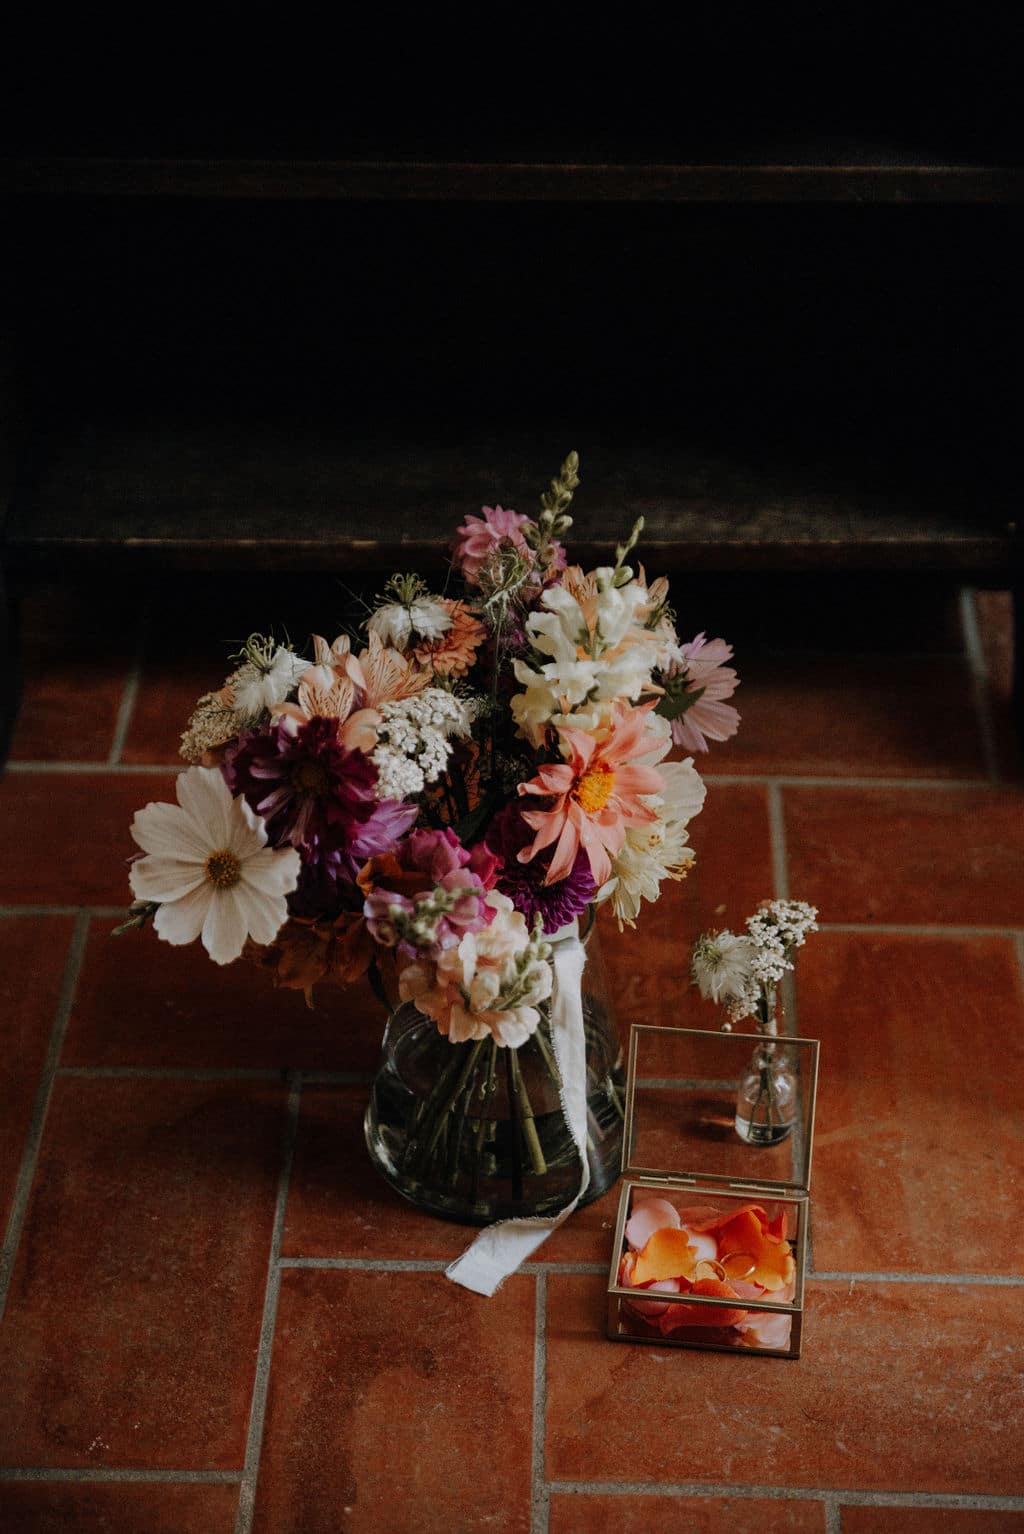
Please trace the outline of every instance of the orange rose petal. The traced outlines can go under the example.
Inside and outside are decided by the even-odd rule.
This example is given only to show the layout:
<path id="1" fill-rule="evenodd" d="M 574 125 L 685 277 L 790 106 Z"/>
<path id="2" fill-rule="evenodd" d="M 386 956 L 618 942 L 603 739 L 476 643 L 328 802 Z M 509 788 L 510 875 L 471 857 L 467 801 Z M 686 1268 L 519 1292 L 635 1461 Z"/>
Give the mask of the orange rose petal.
<path id="1" fill-rule="evenodd" d="M 701 1327 L 722 1328 L 734 1326 L 746 1319 L 748 1312 L 743 1309 L 720 1307 L 670 1304 L 660 1319 L 660 1327 L 663 1333 L 667 1334 L 682 1327 Z M 738 1298 L 729 1283 L 715 1279 L 702 1279 L 692 1285 L 692 1294 L 724 1299 Z"/>
<path id="2" fill-rule="evenodd" d="M 748 1256 L 754 1263 L 753 1271 L 742 1275 L 770 1291 L 781 1289 L 791 1278 L 794 1267 L 793 1257 L 787 1242 L 770 1233 L 763 1209 L 753 1206 L 740 1211 L 716 1232 L 720 1257 L 728 1271 L 730 1254 L 738 1253 Z"/>
<path id="3" fill-rule="evenodd" d="M 671 1227 L 665 1227 L 654 1231 L 641 1251 L 637 1254 L 632 1276 L 633 1284 L 639 1286 L 655 1281 L 672 1278 L 691 1278 L 697 1254 L 695 1249 L 688 1244 L 686 1231 Z"/>

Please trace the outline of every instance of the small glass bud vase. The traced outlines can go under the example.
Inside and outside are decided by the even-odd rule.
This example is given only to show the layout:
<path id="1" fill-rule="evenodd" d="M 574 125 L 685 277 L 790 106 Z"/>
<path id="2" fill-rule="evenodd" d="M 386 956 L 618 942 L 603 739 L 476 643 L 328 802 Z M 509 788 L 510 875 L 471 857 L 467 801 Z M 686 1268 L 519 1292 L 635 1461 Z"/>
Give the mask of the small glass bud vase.
<path id="1" fill-rule="evenodd" d="M 786 1140 L 792 1133 L 798 1115 L 799 1085 L 784 1039 L 779 1038 L 777 1020 L 774 1011 L 759 1025 L 760 1037 L 738 1087 L 735 1116 L 735 1131 L 746 1144 L 757 1146 L 775 1146 Z"/>

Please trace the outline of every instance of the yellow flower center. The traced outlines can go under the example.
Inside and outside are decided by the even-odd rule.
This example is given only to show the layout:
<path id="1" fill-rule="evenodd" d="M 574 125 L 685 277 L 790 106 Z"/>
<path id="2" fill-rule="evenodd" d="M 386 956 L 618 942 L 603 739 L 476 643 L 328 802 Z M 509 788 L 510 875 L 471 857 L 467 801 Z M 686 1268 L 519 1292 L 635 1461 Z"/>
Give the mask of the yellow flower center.
<path id="1" fill-rule="evenodd" d="M 581 776 L 572 791 L 573 796 L 586 814 L 593 814 L 604 808 L 608 801 L 614 788 L 615 772 L 604 766 L 586 770 Z"/>
<path id="2" fill-rule="evenodd" d="M 291 782 L 297 793 L 303 796 L 318 798 L 324 796 L 328 788 L 328 774 L 325 768 L 316 762 L 306 761 L 299 764 L 292 773 Z"/>
<path id="3" fill-rule="evenodd" d="M 213 852 L 208 856 L 205 866 L 206 877 L 217 889 L 227 889 L 238 883 L 241 877 L 241 864 L 235 854 L 226 849 Z"/>

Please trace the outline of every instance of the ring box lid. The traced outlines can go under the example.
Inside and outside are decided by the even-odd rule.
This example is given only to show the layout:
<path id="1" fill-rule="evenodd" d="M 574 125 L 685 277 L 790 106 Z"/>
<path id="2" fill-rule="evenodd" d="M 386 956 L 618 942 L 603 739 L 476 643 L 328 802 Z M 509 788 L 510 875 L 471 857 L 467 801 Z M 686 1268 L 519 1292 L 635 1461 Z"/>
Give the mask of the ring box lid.
<path id="1" fill-rule="evenodd" d="M 783 1036 L 771 1040 L 757 1034 L 632 1025 L 630 1035 L 621 1171 L 627 1178 L 671 1182 L 698 1180 L 734 1188 L 807 1195 L 810 1181 L 819 1041 Z M 786 1055 L 797 1082 L 796 1119 L 792 1133 L 777 1146 L 753 1146 L 744 1142 L 735 1130 L 736 1095 L 759 1042 L 772 1043 Z"/>

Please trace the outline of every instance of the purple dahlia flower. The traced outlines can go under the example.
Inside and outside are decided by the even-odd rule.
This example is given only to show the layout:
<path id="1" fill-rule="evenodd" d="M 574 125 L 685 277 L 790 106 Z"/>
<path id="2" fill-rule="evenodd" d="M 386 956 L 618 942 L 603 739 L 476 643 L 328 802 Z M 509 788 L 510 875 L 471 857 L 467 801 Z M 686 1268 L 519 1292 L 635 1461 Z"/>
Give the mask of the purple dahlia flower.
<path id="1" fill-rule="evenodd" d="M 515 803 L 510 803 L 493 820 L 484 839 L 490 850 L 503 860 L 504 866 L 497 879 L 497 889 L 508 897 L 531 926 L 536 915 L 540 915 L 545 933 L 551 935 L 583 912 L 597 892 L 586 852 L 581 848 L 568 875 L 559 882 L 545 886 L 544 881 L 555 849 L 540 854 L 525 864 L 518 861 L 518 852 L 533 842 L 535 834 L 522 818 Z"/>
<path id="2" fill-rule="evenodd" d="M 310 855 L 318 846 L 337 848 L 349 844 L 374 807 L 375 767 L 363 753 L 346 749 L 338 740 L 337 721 L 317 717 L 303 724 L 287 717 L 264 731 L 243 733 L 226 754 L 221 768 L 232 793 L 242 793 L 252 809 L 266 820 L 268 835 L 274 845 L 289 843 Z"/>

